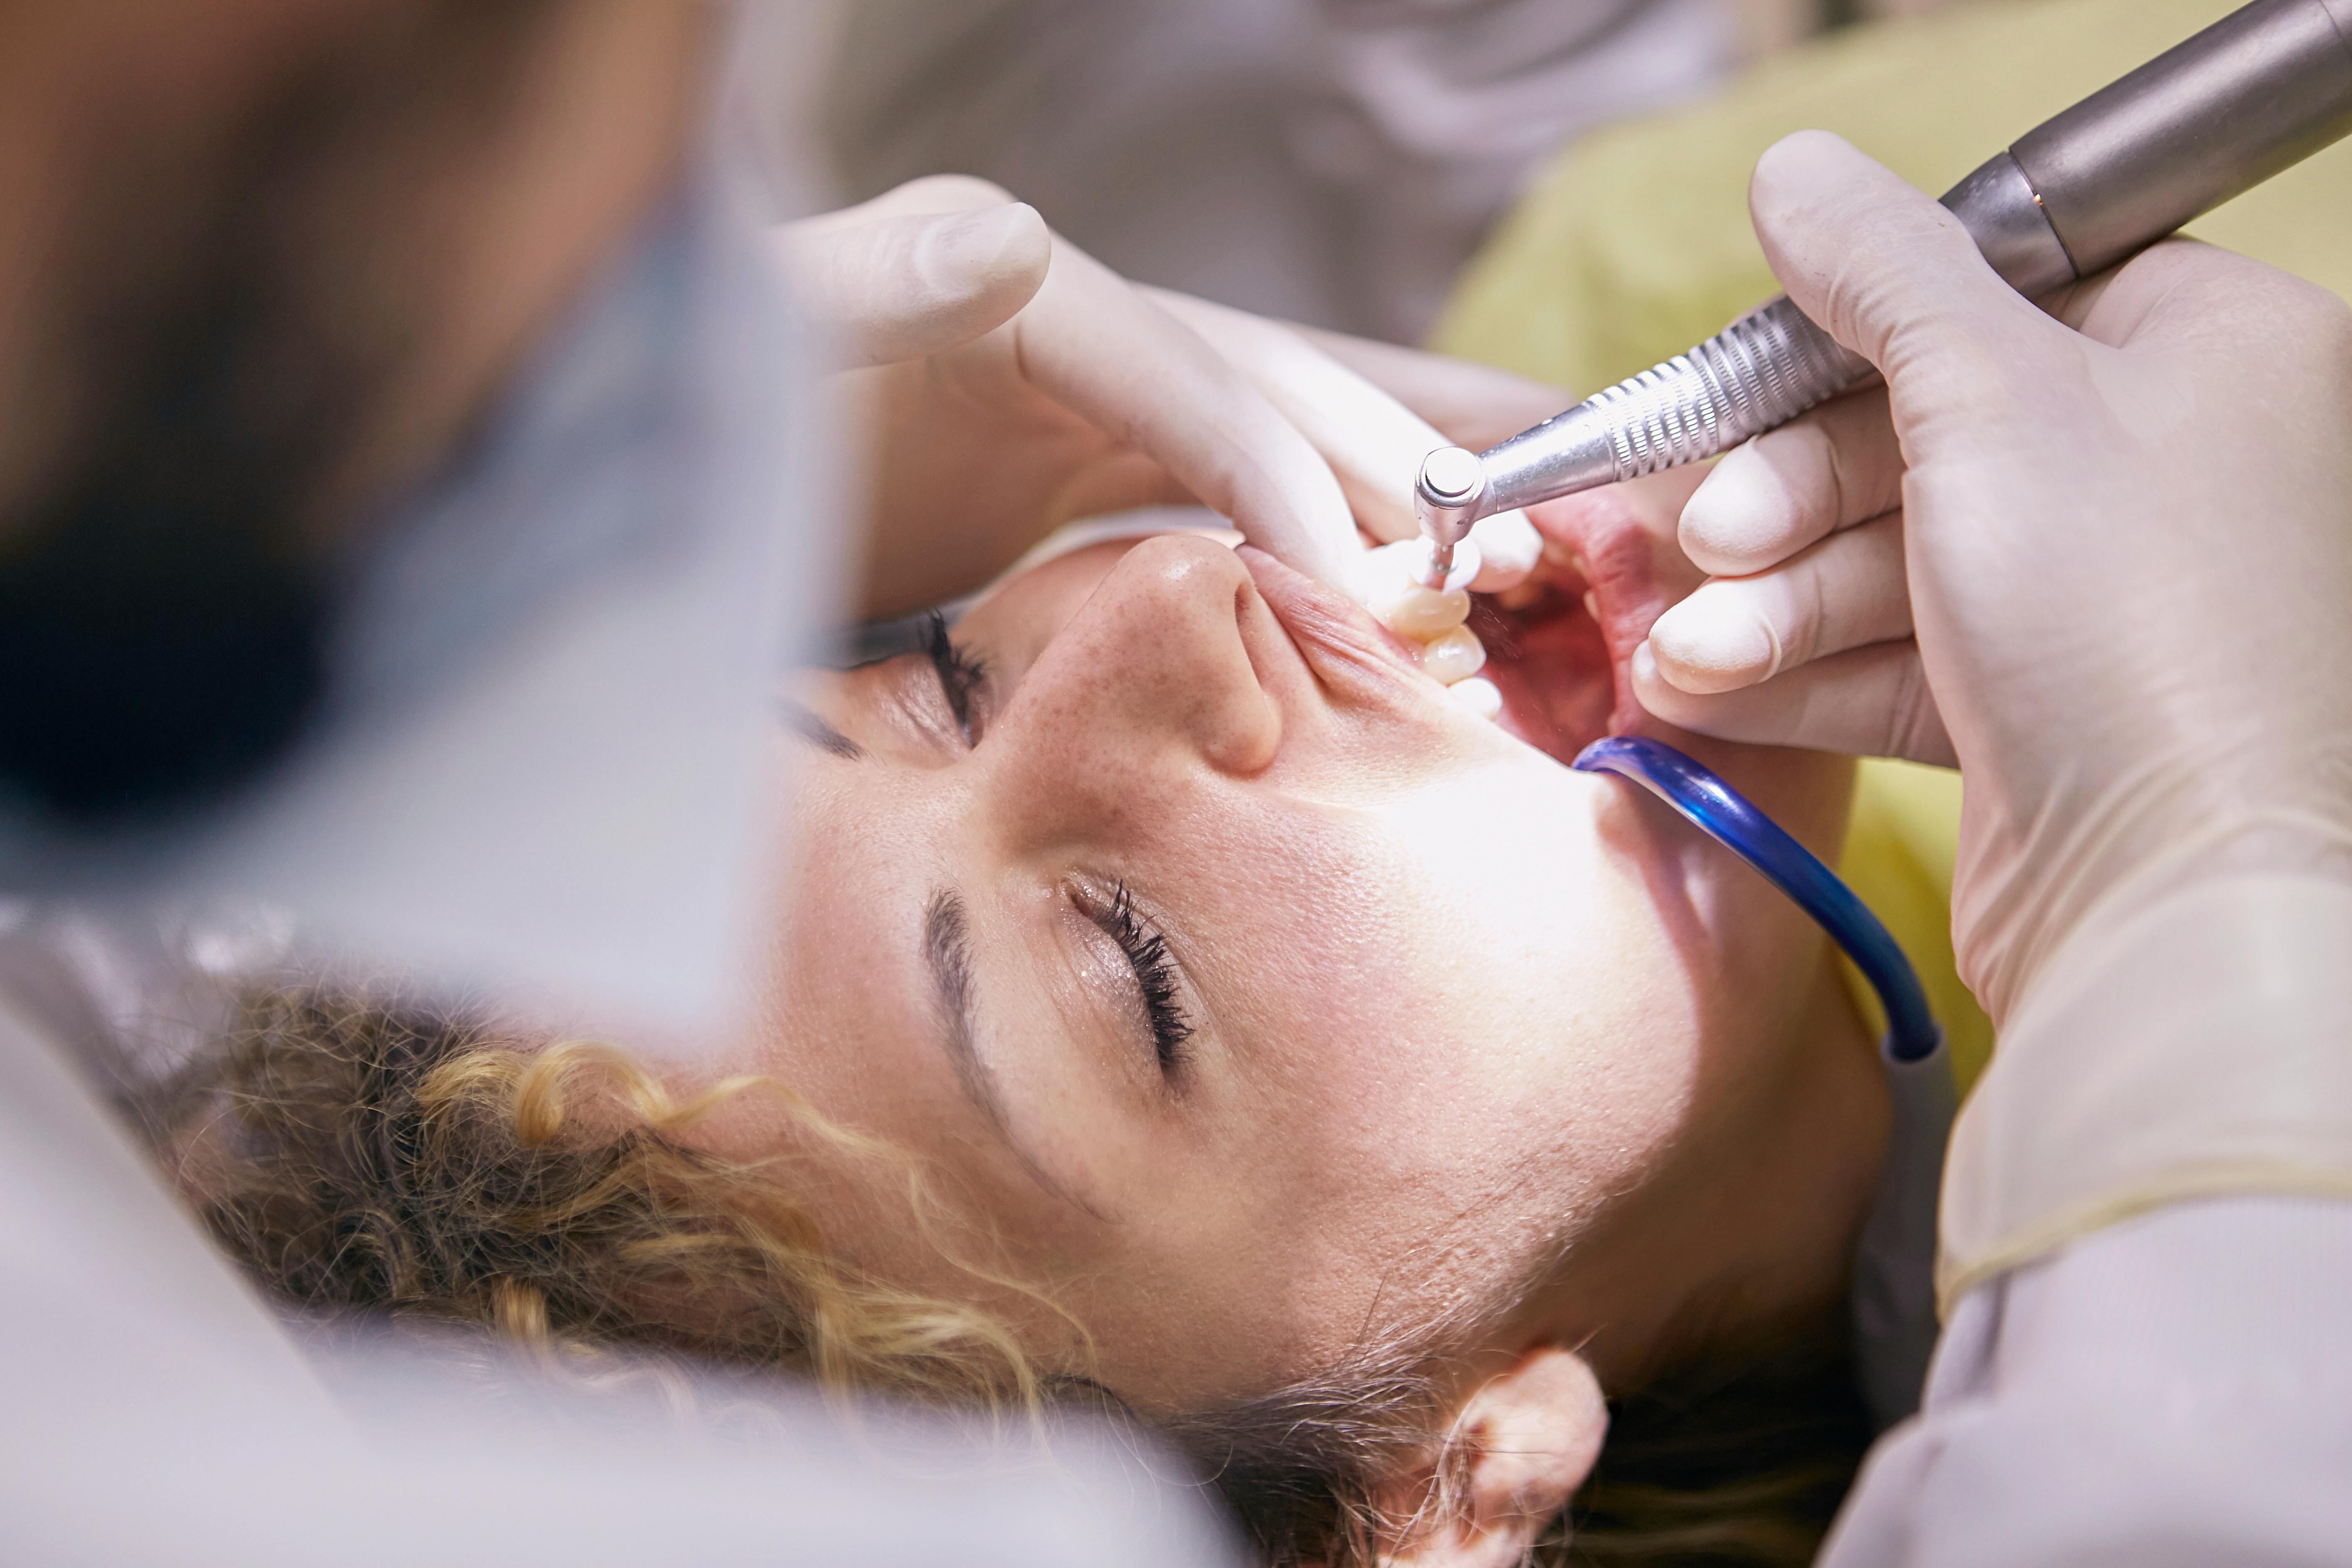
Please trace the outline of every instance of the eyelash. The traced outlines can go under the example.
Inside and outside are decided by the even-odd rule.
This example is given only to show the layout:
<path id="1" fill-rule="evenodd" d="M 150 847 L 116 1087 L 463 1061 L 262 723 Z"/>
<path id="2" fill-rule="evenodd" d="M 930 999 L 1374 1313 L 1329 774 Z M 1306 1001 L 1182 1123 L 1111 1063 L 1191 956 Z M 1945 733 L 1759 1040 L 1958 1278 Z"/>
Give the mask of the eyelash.
<path id="1" fill-rule="evenodd" d="M 1177 976 L 1165 935 L 1150 928 L 1135 912 L 1127 885 L 1116 883 L 1109 905 L 1095 914 L 1096 922 L 1119 945 L 1135 974 L 1151 1029 L 1157 1055 L 1163 1073 L 1173 1074 L 1188 1058 L 1187 1044 L 1194 1030 L 1176 999 Z"/>
<path id="2" fill-rule="evenodd" d="M 982 686 L 988 671 L 984 661 L 966 653 L 951 641 L 944 616 L 934 611 L 928 619 L 924 649 L 935 670 L 948 705 L 967 747 L 977 744 L 972 715 L 974 695 Z"/>

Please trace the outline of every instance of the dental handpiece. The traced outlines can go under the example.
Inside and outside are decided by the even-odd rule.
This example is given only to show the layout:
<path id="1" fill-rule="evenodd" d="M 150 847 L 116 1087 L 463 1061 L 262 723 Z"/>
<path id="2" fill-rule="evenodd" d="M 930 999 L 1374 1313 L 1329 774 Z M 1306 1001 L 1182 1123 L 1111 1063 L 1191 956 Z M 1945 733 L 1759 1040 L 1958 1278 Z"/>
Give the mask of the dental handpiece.
<path id="1" fill-rule="evenodd" d="M 2037 128 L 1965 178 L 1943 197 L 2002 279 L 2034 299 L 2113 266 L 2226 201 L 2352 132 L 2352 0 L 2256 0 Z M 1415 508 L 1429 546 L 1423 580 L 1434 587 L 1452 570 L 1454 548 L 1480 517 L 1715 456 L 1873 377 L 1874 367 L 1839 344 L 1784 297 L 1761 307 L 1696 347 L 1479 454 L 1447 447 L 1428 455 L 1416 482 Z"/>

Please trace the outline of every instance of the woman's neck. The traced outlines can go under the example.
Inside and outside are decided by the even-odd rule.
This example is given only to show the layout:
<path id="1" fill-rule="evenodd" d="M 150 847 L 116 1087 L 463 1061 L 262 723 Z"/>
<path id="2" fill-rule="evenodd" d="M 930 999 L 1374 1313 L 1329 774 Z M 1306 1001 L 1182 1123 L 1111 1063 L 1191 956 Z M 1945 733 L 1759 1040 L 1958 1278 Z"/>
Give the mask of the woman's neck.
<path id="1" fill-rule="evenodd" d="M 1843 1299 L 1854 1239 L 1867 1210 L 1885 1156 L 1890 1112 L 1877 1051 L 1827 950 L 1781 1040 L 1760 1059 L 1770 1064 L 1704 1124 L 1695 1123 L 1675 1161 L 1583 1237 L 1543 1296 L 1564 1310 L 1529 1337 L 1580 1345 L 1609 1391 L 1636 1387 L 1664 1367 L 1815 1320 Z"/>

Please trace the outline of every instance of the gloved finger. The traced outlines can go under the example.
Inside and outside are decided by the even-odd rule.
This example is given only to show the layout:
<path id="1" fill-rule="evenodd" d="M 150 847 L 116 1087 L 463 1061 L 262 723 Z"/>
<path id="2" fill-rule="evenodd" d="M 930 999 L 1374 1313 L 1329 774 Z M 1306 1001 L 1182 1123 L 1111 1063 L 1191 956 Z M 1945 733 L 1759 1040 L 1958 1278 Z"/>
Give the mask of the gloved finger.
<path id="1" fill-rule="evenodd" d="M 2250 351 L 2275 356 L 2282 380 L 2298 373 L 2306 362 L 2325 363 L 2335 349 L 2308 329 L 2315 313 L 2332 313 L 2341 308 L 2328 290 L 2273 267 L 2198 241 L 2175 237 L 2150 247 L 2120 266 L 2075 285 L 2051 304 L 2058 318 L 2094 341 L 2137 352 L 2182 352 L 2200 360 L 2224 359 Z"/>
<path id="2" fill-rule="evenodd" d="M 1578 401 L 1567 390 L 1481 363 L 1316 328 L 1293 325 L 1293 329 L 1313 345 L 1391 396 L 1444 434 L 1451 444 L 1480 451 L 1559 413 Z"/>
<path id="3" fill-rule="evenodd" d="M 1898 397 L 1910 367 L 1926 358 L 1935 368 L 1937 406 L 1948 413 L 1984 403 L 2005 413 L 2015 402 L 2008 391 L 2014 366 L 2040 364 L 2063 329 L 1996 276 L 1956 215 L 1832 132 L 1810 131 L 1784 138 L 1760 158 L 1750 184 L 1750 215 L 1774 272 L 1805 315 L 1885 372 Z"/>
<path id="4" fill-rule="evenodd" d="M 1468 538 L 1480 550 L 1482 565 L 1470 586 L 1478 592 L 1502 592 L 1526 582 L 1541 559 L 1543 541 L 1524 511 L 1516 509 L 1486 517 L 1474 525 Z"/>
<path id="5" fill-rule="evenodd" d="M 1377 538 L 1389 543 L 1414 537 L 1419 528 L 1411 502 L 1421 462 L 1432 450 L 1453 444 L 1417 414 L 1286 324 L 1172 291 L 1149 289 L 1149 296 L 1206 339 L 1229 361 L 1244 371 L 1272 405 L 1299 431 L 1330 467 L 1360 525 Z M 1480 549 L 1482 567 L 1471 587 L 1480 591 L 1500 591 L 1526 580 L 1540 556 L 1541 541 L 1522 512 L 1513 511 L 1481 520 L 1472 533 Z"/>
<path id="6" fill-rule="evenodd" d="M 1017 199 L 1003 186 L 972 175 L 936 174 L 914 178 L 864 202 L 796 221 L 792 226 L 810 233 L 858 226 L 885 217 L 937 214 L 1010 205 Z"/>
<path id="7" fill-rule="evenodd" d="M 1019 371 L 1039 389 L 1118 441 L 1156 461 L 1202 504 L 1226 516 L 1252 544 L 1320 581 L 1352 591 L 1360 551 L 1348 502 L 1329 466 L 1242 370 L 1230 362 L 1199 333 L 1081 250 L 1057 244 L 1045 285 L 1010 327 Z"/>
<path id="8" fill-rule="evenodd" d="M 1713 579 L 1660 615 L 1648 638 L 1660 673 L 1668 683 L 1685 693 L 1706 695 L 1756 685 L 1820 659 L 1874 643 L 1910 637 L 1913 629 L 1901 515 L 1893 514 L 1822 539 L 1770 570 L 1747 577 Z"/>
<path id="9" fill-rule="evenodd" d="M 893 363 L 924 357 L 972 340 L 1007 321 L 1034 298 L 1047 275 L 1053 249 L 1051 235 L 1038 213 L 1024 204 L 1010 204 L 975 210 L 873 216 L 845 225 L 835 215 L 778 227 L 771 235 L 802 303 L 819 329 L 829 335 L 836 366 L 846 368 Z"/>
<path id="10" fill-rule="evenodd" d="M 1833 401 L 1795 422 L 1751 440 L 1723 456 L 1685 506 L 1679 523 L 1679 543 L 1693 563 L 1715 576 L 1743 576 L 1763 570 L 1834 532 L 1886 514 L 1900 505 L 1904 462 L 1888 413 L 1887 392 L 1884 385 Z"/>
<path id="11" fill-rule="evenodd" d="M 1634 650 L 1628 673 L 1633 695 L 1646 711 L 1680 727 L 1729 740 L 1799 747 L 1853 755 L 1890 757 L 1944 766 L 1957 766 L 1953 747 L 1923 672 L 1916 642 L 1906 641 L 1860 647 L 1799 668 L 1757 686 L 1708 696 L 1682 692 L 1664 680 L 1647 642 Z"/>

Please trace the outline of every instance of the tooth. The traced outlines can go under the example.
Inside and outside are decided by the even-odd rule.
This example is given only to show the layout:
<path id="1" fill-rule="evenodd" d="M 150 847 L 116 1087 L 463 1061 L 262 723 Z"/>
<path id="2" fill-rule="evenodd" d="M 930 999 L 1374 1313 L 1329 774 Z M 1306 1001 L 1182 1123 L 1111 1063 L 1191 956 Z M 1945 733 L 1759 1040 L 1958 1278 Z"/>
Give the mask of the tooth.
<path id="1" fill-rule="evenodd" d="M 1477 635 L 1465 626 L 1458 626 L 1426 643 L 1419 653 L 1423 669 L 1438 681 L 1450 685 L 1475 675 L 1486 661 L 1486 653 Z"/>
<path id="2" fill-rule="evenodd" d="M 1465 585 L 1478 569 L 1475 553 L 1465 546 L 1459 553 L 1452 589 L 1439 591 L 1422 587 L 1417 579 L 1428 546 L 1415 538 L 1380 547 L 1362 556 L 1358 570 L 1361 601 L 1381 620 L 1401 634 L 1422 642 L 1432 639 L 1466 621 L 1471 605 Z"/>
<path id="3" fill-rule="evenodd" d="M 1485 677 L 1472 676 L 1451 685 L 1446 689 L 1447 696 L 1458 705 L 1484 718 L 1493 720 L 1498 716 L 1502 706 L 1502 697 L 1498 688 Z"/>
<path id="4" fill-rule="evenodd" d="M 1412 584 L 1384 601 L 1372 605 L 1373 612 L 1399 634 L 1420 641 L 1430 641 L 1463 624 L 1470 612 L 1470 597 L 1465 590 L 1441 591 Z"/>

